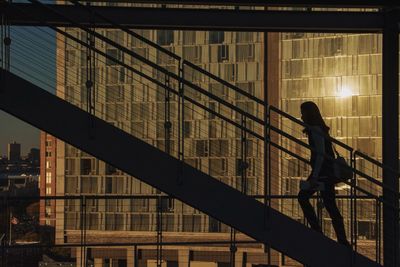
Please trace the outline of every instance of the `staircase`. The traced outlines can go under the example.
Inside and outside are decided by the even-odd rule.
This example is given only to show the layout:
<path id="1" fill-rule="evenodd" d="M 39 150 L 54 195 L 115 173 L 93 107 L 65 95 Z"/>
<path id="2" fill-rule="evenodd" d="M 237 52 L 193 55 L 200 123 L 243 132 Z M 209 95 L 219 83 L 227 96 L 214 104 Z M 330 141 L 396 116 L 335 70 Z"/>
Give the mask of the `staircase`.
<path id="1" fill-rule="evenodd" d="M 381 266 L 376 263 L 307 228 L 294 220 L 206 174 L 169 155 L 122 130 L 51 94 L 13 74 L 1 71 L 0 108 L 5 111 L 106 162 L 156 188 L 209 215 L 261 242 L 268 244 L 273 248 L 292 258 L 309 266 Z M 188 73 L 201 75 L 232 90 L 270 112 L 274 112 L 297 123 L 301 123 L 283 112 L 267 106 L 263 101 L 217 77 L 129 30 L 124 28 L 122 30 L 176 61 L 179 71 L 175 72 L 161 66 L 94 31 L 71 21 L 71 24 L 108 45 L 112 46 L 135 59 L 143 66 L 149 67 L 156 75 L 144 73 L 120 60 L 101 51 L 57 28 L 52 28 L 58 33 L 100 55 L 165 90 L 165 95 L 175 95 L 182 101 L 192 104 L 265 142 L 265 137 L 223 113 L 215 112 L 196 98 L 218 102 L 219 106 L 226 108 L 231 114 L 236 113 L 244 121 L 250 121 L 262 126 L 266 122 L 254 114 L 247 111 L 201 87 L 190 80 Z M 270 125 L 269 130 L 302 146 L 307 147 L 305 143 L 292 137 L 284 131 Z M 309 161 L 269 140 L 270 144 L 279 150 L 307 163 Z M 379 194 L 375 195 L 363 188 L 352 185 L 357 191 L 380 200 Z M 356 170 L 357 174 L 383 188 L 382 183 Z M 70 1 L 75 4 L 87 9 L 91 16 L 95 16 L 88 7 L 83 6 L 77 1 Z M 30 1 L 40 6 L 39 1 Z M 111 26 L 119 27 L 108 21 Z M 185 109 L 184 103 L 178 103 Z M 356 217 L 351 220 L 356 222 Z"/>
<path id="2" fill-rule="evenodd" d="M 358 266 L 363 267 L 380 265 L 293 220 L 279 212 L 190 166 L 98 118 L 94 117 L 86 112 L 7 71 L 1 70 L 0 109 L 112 165 L 154 187 L 215 218 L 228 225 L 261 242 L 269 245 L 274 249 L 304 264 L 317 267 Z M 94 127 L 93 134 L 88 134 L 88 127 Z M 88 117 L 92 122 L 92 126 L 88 126 Z M 177 182 L 177 177 L 181 177 L 181 182 Z"/>

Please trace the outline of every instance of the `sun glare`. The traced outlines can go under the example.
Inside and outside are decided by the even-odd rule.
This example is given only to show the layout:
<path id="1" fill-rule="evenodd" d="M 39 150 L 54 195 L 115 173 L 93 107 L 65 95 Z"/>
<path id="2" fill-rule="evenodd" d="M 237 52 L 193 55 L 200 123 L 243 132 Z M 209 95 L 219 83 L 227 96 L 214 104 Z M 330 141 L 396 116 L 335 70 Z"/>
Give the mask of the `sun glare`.
<path id="1" fill-rule="evenodd" d="M 352 96 L 353 94 L 352 90 L 348 87 L 342 87 L 340 91 L 339 90 L 338 95 L 340 98 L 344 98 Z"/>

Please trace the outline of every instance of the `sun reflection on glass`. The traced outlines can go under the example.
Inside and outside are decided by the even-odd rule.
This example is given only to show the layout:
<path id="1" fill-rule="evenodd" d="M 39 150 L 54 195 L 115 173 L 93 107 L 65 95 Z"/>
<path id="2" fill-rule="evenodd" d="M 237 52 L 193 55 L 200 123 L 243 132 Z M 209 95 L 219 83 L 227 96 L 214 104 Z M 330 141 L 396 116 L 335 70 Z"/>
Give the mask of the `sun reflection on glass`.
<path id="1" fill-rule="evenodd" d="M 352 90 L 348 87 L 345 86 L 341 88 L 338 92 L 338 97 L 343 98 L 349 97 L 353 95 L 353 94 Z"/>

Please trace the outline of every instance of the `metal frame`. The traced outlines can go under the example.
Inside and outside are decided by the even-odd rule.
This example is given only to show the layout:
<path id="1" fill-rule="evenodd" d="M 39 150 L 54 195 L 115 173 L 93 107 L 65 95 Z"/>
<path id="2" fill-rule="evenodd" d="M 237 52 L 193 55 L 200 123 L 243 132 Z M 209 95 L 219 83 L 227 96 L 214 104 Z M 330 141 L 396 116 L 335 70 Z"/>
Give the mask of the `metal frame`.
<path id="1" fill-rule="evenodd" d="M 131 28 L 169 29 L 184 30 L 215 30 L 238 31 L 267 31 L 292 32 L 296 31 L 309 32 L 382 32 L 384 27 L 384 15 L 380 12 L 352 12 L 314 11 L 310 12 L 298 11 L 276 11 L 254 10 L 204 9 L 160 8 L 152 8 L 96 6 L 92 7 L 95 12 L 121 26 Z M 34 26 L 76 27 L 63 17 L 46 10 L 35 4 L 14 4 L 3 4 L 2 10 L 8 16 L 11 25 Z M 97 17 L 92 20 L 84 9 L 73 5 L 46 5 L 44 5 L 66 16 L 75 22 L 85 26 L 92 26 L 104 28 L 116 28 L 115 25 Z M 29 19 L 20 15 L 20 9 L 45 20 Z"/>
<path id="2" fill-rule="evenodd" d="M 145 0 L 135 0 L 134 3 L 157 4 L 169 4 L 202 5 L 235 6 L 251 6 L 274 7 L 292 7 L 292 6 L 309 8 L 310 7 L 318 7 L 335 8 L 339 6 L 349 8 L 376 8 L 390 6 L 394 6 L 393 1 L 389 0 L 383 0 L 379 1 L 375 0 L 351 0 L 347 1 L 343 0 L 328 0 L 324 1 L 306 0 L 276 0 L 278 1 L 270 0 L 252 0 L 248 1 L 242 0 L 218 0 L 214 1 L 210 0 Z M 118 0 L 114 2 L 123 3 L 132 3 L 132 0 Z M 104 2 L 108 1 L 104 1 L 90 0 L 90 2 L 97 3 Z"/>
<path id="3" fill-rule="evenodd" d="M 399 12 L 391 6 L 383 12 L 322 12 L 314 11 L 310 12 L 280 11 L 208 10 L 167 8 L 139 8 L 95 7 L 95 11 L 126 27 L 213 30 L 270 31 L 342 32 L 383 32 L 383 157 L 383 164 L 394 170 L 399 170 L 399 153 L 398 149 L 399 125 L 397 120 L 399 108 L 398 97 L 399 93 L 398 78 L 399 64 L 398 60 L 399 46 L 398 24 L 399 20 Z M 74 27 L 69 20 L 31 4 L 5 4 L 1 7 L 11 25 L 37 25 Z M 399 212 L 385 204 L 383 209 L 384 235 L 384 258 L 385 266 L 397 266 L 399 262 L 399 224 Z M 115 25 L 86 16 L 82 16 L 82 9 L 74 6 L 51 5 L 51 8 L 67 16 L 77 23 L 94 27 L 115 27 Z M 386 203 L 394 203 L 395 208 L 399 207 L 397 195 L 399 183 L 398 175 L 389 170 L 384 168 L 384 199 Z M 353 1 L 346 6 L 344 2 L 330 1 L 324 7 L 344 6 L 349 7 L 366 7 L 359 1 Z M 35 20 L 23 19 L 17 9 L 22 9 L 44 19 L 45 23 Z M 391 3 L 387 0 L 382 4 L 378 4 L 374 1 L 367 1 L 366 6 L 371 7 L 385 7 Z M 280 1 L 277 6 L 292 6 L 297 5 L 291 1 Z M 230 5 L 243 5 L 243 1 L 220 1 Z M 321 6 L 317 3 L 312 2 L 312 6 Z M 208 2 L 197 0 L 197 4 Z M 299 6 L 307 6 L 302 1 Z M 129 12 L 129 16 L 124 16 L 125 12 Z"/>

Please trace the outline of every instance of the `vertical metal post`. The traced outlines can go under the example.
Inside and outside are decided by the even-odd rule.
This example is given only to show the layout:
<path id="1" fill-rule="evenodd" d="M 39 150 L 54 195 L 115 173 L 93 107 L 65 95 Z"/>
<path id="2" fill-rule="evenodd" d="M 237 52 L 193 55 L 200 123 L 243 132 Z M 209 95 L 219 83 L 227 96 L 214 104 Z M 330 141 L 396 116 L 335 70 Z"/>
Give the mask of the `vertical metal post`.
<path id="1" fill-rule="evenodd" d="M 353 266 L 355 259 L 355 253 L 357 250 L 357 196 L 357 192 L 356 188 L 357 184 L 357 176 L 356 172 L 353 172 L 353 176 L 351 180 L 350 197 L 350 235 L 351 239 L 350 241 L 351 245 L 353 248 L 351 256 L 351 259 L 350 266 Z M 357 169 L 356 158 L 357 153 L 353 153 L 353 151 L 351 151 L 350 158 L 351 167 L 356 170 Z"/>
<path id="2" fill-rule="evenodd" d="M 4 58 L 5 70 L 10 71 L 10 56 L 11 50 L 10 52 L 11 41 L 10 26 L 8 22 L 7 18 L 5 18 L 5 24 L 4 26 L 5 34 L 3 42 L 4 40 L 4 51 L 5 53 Z"/>
<path id="3" fill-rule="evenodd" d="M 1 27 L 1 38 L 2 36 L 1 43 L 1 48 L 2 52 L 1 57 L 1 67 L 5 69 L 3 70 L 10 71 L 10 51 L 11 41 L 10 30 L 10 26 L 8 23 L 7 17 L 3 14 L 2 16 Z M 6 80 L 5 77 L 2 77 L 2 83 L 0 87 L 0 93 L 3 89 L 1 88 L 5 87 Z"/>
<path id="4" fill-rule="evenodd" d="M 235 257 L 237 249 L 236 244 L 236 230 L 233 228 L 231 228 L 230 239 L 230 267 L 235 267 Z"/>
<path id="5" fill-rule="evenodd" d="M 138 249 L 136 244 L 134 247 L 134 267 L 138 267 Z"/>
<path id="6" fill-rule="evenodd" d="M 382 130 L 382 146 L 383 164 L 395 170 L 399 170 L 399 123 L 398 119 L 399 115 L 399 35 L 398 24 L 396 20 L 398 13 L 396 10 L 385 10 L 385 23 L 383 32 L 382 71 Z M 394 267 L 399 265 L 399 215 L 397 210 L 385 204 L 383 206 L 383 229 L 384 255 L 384 263 L 385 267 Z M 399 183 L 397 175 L 386 168 L 383 168 L 383 182 L 389 189 L 383 188 L 383 196 L 385 203 L 391 203 L 398 209 L 398 200 Z"/>
<path id="7" fill-rule="evenodd" d="M 381 263 L 382 261 L 382 222 L 381 224 L 382 216 L 382 210 L 381 205 L 382 205 L 378 200 L 378 246 L 379 244 L 378 249 L 379 256 L 378 259 L 379 259 L 378 263 Z"/>
<path id="8" fill-rule="evenodd" d="M 353 180 L 352 184 L 353 194 L 353 202 L 354 206 L 353 211 L 354 212 L 353 219 L 353 225 L 354 242 L 354 246 L 353 248 L 356 253 L 357 251 L 358 232 L 357 213 L 357 192 L 356 188 L 357 184 L 357 174 L 355 173 L 353 173 Z M 352 162 L 354 170 L 355 168 L 356 170 L 356 156 L 351 150 L 351 158 L 353 158 L 353 162 Z M 355 255 L 356 254 L 352 255 L 355 256 Z"/>
<path id="9" fill-rule="evenodd" d="M 5 229 L 3 229 L 5 235 L 3 239 L 3 245 L 5 246 L 7 245 L 8 233 L 8 222 L 10 218 L 8 217 L 9 211 L 8 198 L 6 194 L 3 198 L 3 206 L 5 214 L 4 219 L 5 219 L 4 226 Z M 3 262 L 4 263 L 3 265 L 4 267 L 7 266 L 8 255 L 8 251 L 3 251 L 4 255 Z"/>
<path id="10" fill-rule="evenodd" d="M 165 142 L 165 152 L 169 154 L 170 154 L 170 144 L 171 132 L 172 124 L 170 118 L 170 92 L 169 87 L 170 89 L 170 82 L 169 77 L 166 73 L 165 76 L 165 85 L 166 87 L 164 91 L 165 93 L 165 98 L 164 117 L 164 122 Z"/>
<path id="11" fill-rule="evenodd" d="M 82 267 L 83 265 L 83 245 L 84 241 L 83 230 L 83 216 L 84 218 L 83 209 L 83 197 L 81 197 L 80 200 L 80 246 L 80 263 L 79 261 L 80 266 L 78 267 Z"/>
<path id="12" fill-rule="evenodd" d="M 380 242 L 379 237 L 379 230 L 380 232 L 379 225 L 379 221 L 378 223 L 379 216 L 378 211 L 379 213 L 379 203 L 378 199 L 375 199 L 375 230 L 375 247 L 376 259 L 375 259 L 378 264 L 380 262 L 379 251 L 380 250 L 379 245 Z"/>
<path id="13" fill-rule="evenodd" d="M 184 85 L 182 81 L 184 78 L 184 63 L 182 63 L 180 59 L 179 62 L 179 79 L 180 77 L 179 83 L 178 106 L 178 128 L 179 126 L 178 135 L 178 158 L 181 162 L 179 172 L 177 176 L 177 182 L 178 184 L 182 184 L 183 180 L 183 173 L 184 153 L 185 125 L 184 114 L 185 110 L 184 105 Z"/>
<path id="14" fill-rule="evenodd" d="M 157 232 L 157 261 L 156 265 L 157 267 L 161 267 L 162 265 L 162 244 L 163 240 L 162 231 L 162 197 L 160 194 L 157 199 L 157 226 L 156 224 Z"/>
<path id="15" fill-rule="evenodd" d="M 271 149 L 270 140 L 271 142 L 270 128 L 269 126 L 271 122 L 270 118 L 270 114 L 268 92 L 269 94 L 268 85 L 268 32 L 263 32 L 264 40 L 264 52 L 263 63 L 264 71 L 263 75 L 264 81 L 264 129 L 264 148 L 263 146 L 264 154 L 264 171 L 263 175 L 264 181 L 264 193 L 263 191 L 264 199 L 264 226 L 267 231 L 269 228 L 269 213 L 271 205 L 271 168 Z M 264 252 L 267 253 L 268 261 L 269 266 L 271 262 L 271 249 L 269 245 L 264 244 Z"/>
<path id="16" fill-rule="evenodd" d="M 87 78 L 85 86 L 86 86 L 86 97 L 87 111 L 89 114 L 89 126 L 88 130 L 89 136 L 92 140 L 94 137 L 94 121 L 91 115 L 95 116 L 95 95 L 94 91 L 95 79 L 95 61 L 96 54 L 93 48 L 95 48 L 95 39 L 92 33 L 86 32 L 86 41 L 88 45 L 86 52 L 86 78 Z M 91 14 L 91 20 L 93 20 L 93 14 Z M 95 31 L 95 28 L 91 28 L 92 31 Z M 87 3 L 88 7 L 91 3 Z"/>
<path id="17" fill-rule="evenodd" d="M 86 267 L 87 265 L 86 245 L 86 196 L 83 195 L 81 198 L 81 252 L 80 267 L 84 266 Z"/>
<path id="18" fill-rule="evenodd" d="M 242 125 L 241 134 L 241 157 L 240 161 L 241 179 L 241 191 L 243 194 L 247 194 L 247 171 L 248 167 L 247 158 L 247 137 L 245 129 L 246 127 L 246 119 L 242 114 L 241 119 L 241 127 Z"/>

